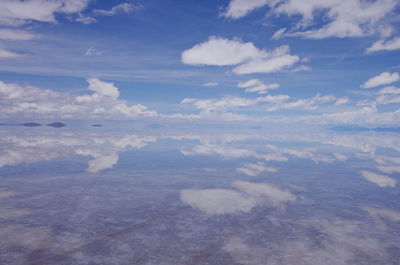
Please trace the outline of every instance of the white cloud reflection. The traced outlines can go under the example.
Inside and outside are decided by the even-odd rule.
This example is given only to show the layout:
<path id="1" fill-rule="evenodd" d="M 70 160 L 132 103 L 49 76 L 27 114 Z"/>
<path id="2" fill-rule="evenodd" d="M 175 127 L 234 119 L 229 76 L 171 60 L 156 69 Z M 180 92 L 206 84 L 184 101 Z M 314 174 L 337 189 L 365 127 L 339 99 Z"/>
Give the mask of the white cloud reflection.
<path id="1" fill-rule="evenodd" d="M 232 189 L 186 189 L 181 191 L 180 195 L 181 201 L 188 205 L 205 213 L 211 215 L 230 214 L 244 212 L 250 212 L 256 205 L 265 204 L 279 209 L 284 207 L 286 203 L 296 200 L 296 196 L 288 191 L 283 190 L 271 184 L 265 183 L 257 183 L 241 181 L 235 181 L 231 183 Z"/>

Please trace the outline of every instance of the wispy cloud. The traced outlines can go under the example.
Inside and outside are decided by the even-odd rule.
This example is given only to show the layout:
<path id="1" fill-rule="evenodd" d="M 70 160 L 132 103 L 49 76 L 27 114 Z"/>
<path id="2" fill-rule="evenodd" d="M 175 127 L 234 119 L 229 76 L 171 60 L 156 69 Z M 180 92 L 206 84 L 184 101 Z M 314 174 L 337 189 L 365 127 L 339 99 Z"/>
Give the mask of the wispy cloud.
<path id="1" fill-rule="evenodd" d="M 93 13 L 96 15 L 107 16 L 111 16 L 115 15 L 119 13 L 126 13 L 128 14 L 134 12 L 134 11 L 142 9 L 143 7 L 142 5 L 130 3 L 122 3 L 115 6 L 108 10 L 104 10 L 98 9 L 93 10 Z"/>
<path id="2" fill-rule="evenodd" d="M 254 92 L 260 94 L 265 94 L 270 90 L 280 87 L 280 85 L 275 83 L 267 84 L 266 84 L 262 81 L 259 79 L 250 79 L 250 80 L 243 82 L 238 83 L 238 85 L 237 86 L 241 88 L 245 88 L 245 92 Z"/>
<path id="3" fill-rule="evenodd" d="M 399 79 L 400 81 L 400 77 L 399 73 L 395 72 L 395 73 L 384 72 L 380 74 L 371 78 L 364 82 L 361 86 L 363 88 L 371 88 L 383 85 L 387 85 L 398 81 Z"/>
<path id="4" fill-rule="evenodd" d="M 267 5 L 270 9 L 270 14 L 278 16 L 283 15 L 301 17 L 296 26 L 288 30 L 281 29 L 274 34 L 273 39 L 277 39 L 283 36 L 298 36 L 313 39 L 320 39 L 332 37 L 344 38 L 349 37 L 359 37 L 377 34 L 385 35 L 386 36 L 392 32 L 393 26 L 385 20 L 386 16 L 393 12 L 398 4 L 397 0 L 379 0 L 370 2 L 366 2 L 358 0 L 344 1 L 340 0 L 318 1 L 309 1 L 305 2 L 300 0 L 258 0 L 254 1 L 240 0 L 231 0 L 228 6 L 221 15 L 233 19 L 238 19 L 248 15 L 251 11 Z M 322 25 L 315 28 L 316 21 L 321 13 L 323 14 L 323 21 Z M 312 25 L 314 29 L 307 29 Z"/>
<path id="5" fill-rule="evenodd" d="M 370 53 L 380 51 L 387 51 L 396 50 L 400 49 L 400 37 L 398 37 L 391 40 L 379 40 L 375 42 L 369 47 L 367 48 L 366 53 Z"/>

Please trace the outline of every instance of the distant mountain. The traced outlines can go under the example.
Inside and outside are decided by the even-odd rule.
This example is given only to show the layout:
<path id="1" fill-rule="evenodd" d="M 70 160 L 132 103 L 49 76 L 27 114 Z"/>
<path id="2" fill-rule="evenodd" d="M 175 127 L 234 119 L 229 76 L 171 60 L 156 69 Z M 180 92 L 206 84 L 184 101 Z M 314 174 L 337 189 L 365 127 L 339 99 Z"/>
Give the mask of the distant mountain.
<path id="1" fill-rule="evenodd" d="M 104 125 L 98 124 L 94 124 L 91 126 L 96 127 L 102 127 Z"/>
<path id="2" fill-rule="evenodd" d="M 48 124 L 46 125 L 54 128 L 59 128 L 67 126 L 66 124 L 59 122 L 55 122 L 53 123 Z"/>

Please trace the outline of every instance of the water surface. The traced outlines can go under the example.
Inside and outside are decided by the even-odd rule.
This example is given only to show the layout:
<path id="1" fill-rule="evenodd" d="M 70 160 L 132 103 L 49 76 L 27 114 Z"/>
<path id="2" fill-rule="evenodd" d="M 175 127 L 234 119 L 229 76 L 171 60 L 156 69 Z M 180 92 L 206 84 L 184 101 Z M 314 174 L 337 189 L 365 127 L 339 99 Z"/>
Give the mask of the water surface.
<path id="1" fill-rule="evenodd" d="M 163 126 L 123 129 L 66 127 L 58 129 L 41 127 L 33 128 L 2 126 L 0 132 L 0 264 L 169 264 L 253 264 L 312 265 L 371 264 L 398 265 L 400 258 L 400 191 L 398 183 L 400 172 L 400 138 L 398 132 L 344 132 L 327 130 L 290 132 L 253 128 L 242 130 L 194 130 Z"/>

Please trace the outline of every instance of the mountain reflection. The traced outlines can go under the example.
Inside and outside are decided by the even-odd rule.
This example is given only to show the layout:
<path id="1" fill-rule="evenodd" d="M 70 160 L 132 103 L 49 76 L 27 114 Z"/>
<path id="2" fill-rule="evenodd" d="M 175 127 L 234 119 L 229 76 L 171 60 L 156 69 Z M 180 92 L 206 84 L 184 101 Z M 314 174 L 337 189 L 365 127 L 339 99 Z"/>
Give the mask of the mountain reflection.
<path id="1" fill-rule="evenodd" d="M 0 264 L 256 264 L 316 264 L 397 264 L 400 247 L 400 212 L 398 179 L 400 171 L 400 138 L 396 133 L 359 132 L 343 133 L 330 131 L 289 133 L 258 131 L 189 131 L 166 128 L 133 131 L 129 130 L 32 130 L 28 128 L 12 129 L 0 128 L 0 238 Z"/>

